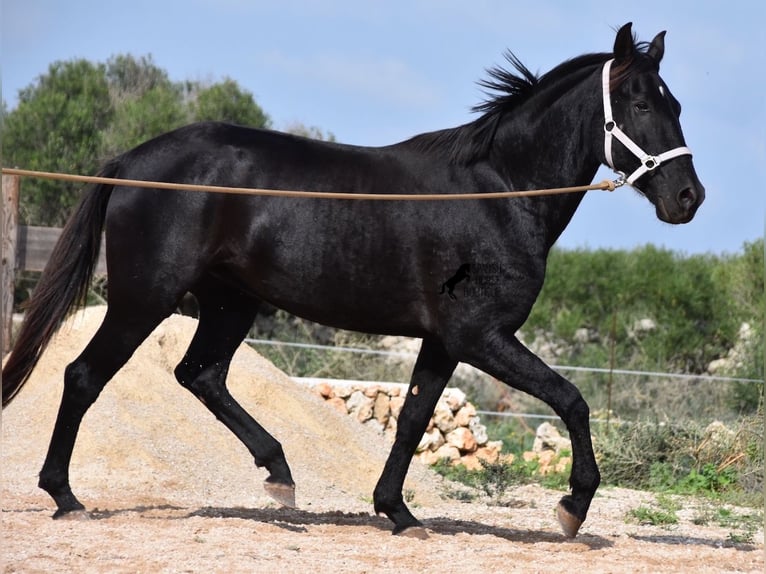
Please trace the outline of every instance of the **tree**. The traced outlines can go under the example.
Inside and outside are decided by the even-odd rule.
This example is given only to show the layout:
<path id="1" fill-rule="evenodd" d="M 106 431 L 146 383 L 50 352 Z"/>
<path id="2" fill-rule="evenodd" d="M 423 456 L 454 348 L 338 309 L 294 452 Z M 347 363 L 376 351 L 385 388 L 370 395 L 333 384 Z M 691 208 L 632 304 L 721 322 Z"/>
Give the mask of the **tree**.
<path id="1" fill-rule="evenodd" d="M 251 93 L 241 89 L 236 81 L 226 78 L 223 82 L 204 87 L 197 85 L 192 85 L 193 92 L 191 106 L 194 121 L 204 121 L 209 120 L 224 121 L 252 127 L 269 127 L 271 122 L 269 118 L 255 101 Z"/>
<path id="2" fill-rule="evenodd" d="M 119 55 L 111 58 L 107 63 L 106 72 L 111 102 L 114 110 L 113 120 L 105 131 L 101 153 L 102 157 L 111 157 L 132 148 L 141 143 L 188 122 L 188 113 L 184 106 L 182 90 L 179 84 L 175 84 L 170 81 L 166 72 L 155 65 L 150 56 L 137 59 L 130 55 Z"/>
<path id="3" fill-rule="evenodd" d="M 320 128 L 316 126 L 307 126 L 301 122 L 296 122 L 288 124 L 284 131 L 291 134 L 318 140 L 333 142 L 336 141 L 335 135 L 331 132 L 326 133 Z"/>
<path id="4" fill-rule="evenodd" d="M 19 105 L 9 112 L 2 107 L 5 164 L 35 170 L 82 174 L 94 174 L 103 161 L 158 135 L 195 120 L 218 120 L 256 127 L 268 127 L 271 121 L 249 93 L 231 79 L 205 86 L 191 82 L 171 82 L 166 71 L 158 67 L 149 56 L 137 58 L 130 55 L 116 55 L 103 64 L 80 60 L 55 62 L 32 84 L 19 92 Z M 83 186 L 79 184 L 38 179 L 24 181 L 21 197 L 21 221 L 26 224 L 54 226 L 63 225 Z"/>
<path id="5" fill-rule="evenodd" d="M 65 62 L 59 61 L 50 65 L 47 73 L 39 77 L 37 81 L 19 92 L 19 105 L 5 116 L 3 139 L 6 164 L 36 170 L 58 171 L 69 173 L 92 173 L 97 169 L 103 131 L 111 120 L 112 110 L 104 66 L 80 59 Z M 62 225 L 78 196 L 79 184 L 29 178 L 24 184 L 24 190 L 20 199 L 21 218 L 24 223 L 50 225 Z"/>
<path id="6" fill-rule="evenodd" d="M 167 72 L 154 64 L 152 56 L 150 55 L 137 58 L 131 55 L 121 55 L 112 56 L 107 62 L 106 69 L 106 75 L 112 96 L 117 98 L 127 95 L 139 96 L 151 90 L 158 88 L 172 88 L 172 83 L 169 79 Z"/>

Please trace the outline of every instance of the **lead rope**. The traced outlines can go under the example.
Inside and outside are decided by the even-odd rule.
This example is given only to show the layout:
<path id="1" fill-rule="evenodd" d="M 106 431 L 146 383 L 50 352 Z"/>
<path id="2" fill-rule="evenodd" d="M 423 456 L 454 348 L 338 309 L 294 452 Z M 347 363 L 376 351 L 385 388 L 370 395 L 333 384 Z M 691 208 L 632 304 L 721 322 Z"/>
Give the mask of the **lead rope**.
<path id="1" fill-rule="evenodd" d="M 582 192 L 592 190 L 613 191 L 624 184 L 624 180 L 605 180 L 597 184 L 568 187 L 533 190 L 478 193 L 446 194 L 418 194 L 347 193 L 231 187 L 162 182 L 47 172 L 12 168 L 2 168 L 2 174 L 93 184 L 120 185 L 133 187 L 174 190 L 280 197 L 358 200 L 409 201 L 430 201 L 509 198 L 514 197 L 530 197 Z"/>

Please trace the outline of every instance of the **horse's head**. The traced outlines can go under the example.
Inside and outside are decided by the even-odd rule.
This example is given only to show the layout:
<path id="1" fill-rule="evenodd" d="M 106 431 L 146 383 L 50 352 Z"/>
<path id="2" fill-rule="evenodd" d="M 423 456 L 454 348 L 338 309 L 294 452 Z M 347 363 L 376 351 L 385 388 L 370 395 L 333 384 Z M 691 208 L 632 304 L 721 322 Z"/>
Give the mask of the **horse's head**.
<path id="1" fill-rule="evenodd" d="M 648 198 L 655 207 L 658 218 L 669 223 L 685 223 L 691 220 L 704 199 L 705 191 L 694 170 L 690 150 L 686 147 L 679 120 L 681 107 L 659 74 L 659 65 L 664 53 L 664 32 L 657 35 L 644 51 L 637 49 L 631 30 L 631 24 L 627 24 L 618 31 L 614 47 L 614 59 L 606 64 L 602 72 L 605 124 L 605 160 L 608 165 L 625 176 L 626 180 Z"/>

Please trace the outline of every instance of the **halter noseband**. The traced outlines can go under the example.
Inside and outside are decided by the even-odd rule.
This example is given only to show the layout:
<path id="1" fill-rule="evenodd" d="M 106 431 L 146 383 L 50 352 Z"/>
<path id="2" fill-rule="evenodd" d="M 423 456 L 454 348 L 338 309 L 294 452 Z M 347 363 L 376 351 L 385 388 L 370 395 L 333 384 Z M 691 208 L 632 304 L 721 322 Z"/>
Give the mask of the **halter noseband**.
<path id="1" fill-rule="evenodd" d="M 613 58 L 605 63 L 602 72 L 602 85 L 605 122 L 604 126 L 605 134 L 605 154 L 606 160 L 611 169 L 620 175 L 623 180 L 631 185 L 644 174 L 660 166 L 663 162 L 682 155 L 693 155 L 689 147 L 681 146 L 655 156 L 648 154 L 620 129 L 613 118 L 609 86 L 610 82 L 610 70 Z M 612 140 L 613 136 L 638 158 L 641 164 L 636 170 L 626 177 L 624 173 L 615 168 L 612 157 Z"/>

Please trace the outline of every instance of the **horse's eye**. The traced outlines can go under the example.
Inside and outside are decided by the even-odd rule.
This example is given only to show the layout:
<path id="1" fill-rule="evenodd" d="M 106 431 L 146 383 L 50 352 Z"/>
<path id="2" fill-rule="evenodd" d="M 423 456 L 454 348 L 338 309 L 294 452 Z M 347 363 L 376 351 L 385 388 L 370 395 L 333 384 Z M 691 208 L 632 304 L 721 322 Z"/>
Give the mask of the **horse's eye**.
<path id="1" fill-rule="evenodd" d="M 635 110 L 639 112 L 648 112 L 650 109 L 647 103 L 643 101 L 639 101 L 634 104 L 634 106 Z"/>

